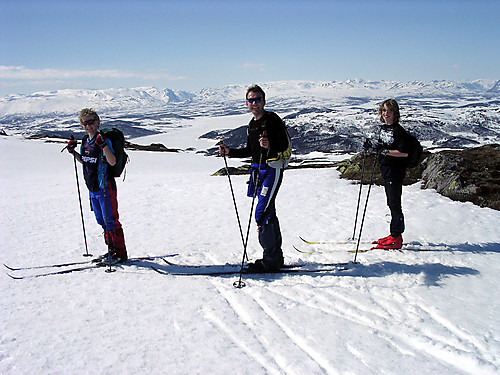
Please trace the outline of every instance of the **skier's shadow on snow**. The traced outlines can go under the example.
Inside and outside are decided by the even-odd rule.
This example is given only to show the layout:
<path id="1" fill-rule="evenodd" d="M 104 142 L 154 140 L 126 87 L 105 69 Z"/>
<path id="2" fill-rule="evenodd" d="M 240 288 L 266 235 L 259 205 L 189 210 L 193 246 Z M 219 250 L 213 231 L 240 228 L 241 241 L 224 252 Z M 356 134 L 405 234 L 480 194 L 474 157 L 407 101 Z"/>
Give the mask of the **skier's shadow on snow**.
<path id="1" fill-rule="evenodd" d="M 439 286 L 443 278 L 451 276 L 476 276 L 481 273 L 474 268 L 459 266 L 451 266 L 438 263 L 406 264 L 402 263 L 390 262 L 381 262 L 367 265 L 363 265 L 362 262 L 352 265 L 351 271 L 342 275 L 348 276 L 369 277 L 384 277 L 393 274 L 407 274 L 422 275 L 424 284 L 428 286 Z M 454 252 L 483 253 L 491 252 L 496 253 L 500 253 L 500 243 L 493 243 L 475 244 L 465 243 L 456 245 L 438 244 L 428 244 L 431 248 L 444 248 L 435 251 L 438 252 Z M 414 242 L 408 244 L 422 246 L 420 242 Z"/>
<path id="2" fill-rule="evenodd" d="M 307 273 L 311 277 L 321 277 L 327 275 L 343 277 L 385 277 L 394 274 L 406 274 L 421 275 L 423 279 L 423 283 L 428 286 L 439 286 L 444 278 L 452 276 L 476 276 L 481 273 L 477 270 L 469 267 L 444 265 L 440 263 L 432 263 L 410 264 L 404 263 L 404 257 L 401 263 L 391 262 L 380 262 L 366 265 L 361 261 L 356 264 L 349 264 L 346 271 L 331 270 L 318 273 Z M 500 243 L 473 244 L 465 243 L 456 245 L 438 244 L 428 244 L 429 246 L 443 249 L 435 250 L 437 252 L 456 252 L 481 253 L 489 252 L 496 253 L 500 253 Z M 161 265 L 155 262 L 149 261 L 141 261 L 139 262 L 134 262 L 134 266 L 151 270 L 151 266 L 154 266 L 165 271 L 180 270 L 186 271 L 191 268 L 176 267 L 165 265 Z M 243 274 L 244 279 L 265 279 L 272 281 L 283 277 L 287 274 L 274 274 Z M 228 278 L 234 278 L 234 275 L 220 275 L 217 277 Z M 409 244 L 421 246 L 420 242 L 414 242 Z M 304 275 L 305 273 L 298 272 L 294 275 Z M 224 265 L 213 265 L 213 267 L 224 267 Z M 199 269 L 195 266 L 190 269 Z M 317 266 L 321 266 L 321 264 L 313 264 Z M 204 277 L 214 277 L 208 275 Z"/>
<path id="3" fill-rule="evenodd" d="M 395 274 L 406 274 L 421 275 L 423 279 L 423 284 L 430 286 L 439 286 L 443 278 L 451 276 L 476 276 L 481 273 L 474 268 L 459 266 L 450 266 L 439 263 L 408 264 L 392 262 L 381 262 L 377 263 L 365 265 L 361 263 L 351 265 L 349 273 L 343 273 L 339 276 L 362 277 L 384 277 Z"/>
<path id="4" fill-rule="evenodd" d="M 370 278 L 385 277 L 395 274 L 406 274 L 421 275 L 424 285 L 429 286 L 439 286 L 444 278 L 452 276 L 476 276 L 481 273 L 477 270 L 469 267 L 444 265 L 440 263 L 409 264 L 392 262 L 379 262 L 374 264 L 352 263 L 348 264 L 345 270 L 340 269 L 315 273 L 304 273 L 300 272 L 286 274 L 276 273 L 265 273 L 243 274 L 243 279 L 249 279 L 269 281 L 270 282 L 278 280 L 284 277 L 297 276 L 321 277 L 325 276 Z M 179 267 L 164 266 L 151 262 L 141 262 L 135 266 L 148 268 L 152 265 L 168 274 L 171 272 L 180 271 Z M 236 273 L 229 275 L 192 275 L 198 277 L 215 277 L 227 279 L 233 279 L 238 276 Z M 196 267 L 182 267 L 182 270 L 186 272 L 184 276 L 189 276 L 189 271 L 200 270 Z M 310 263 L 311 266 L 321 267 L 321 263 Z M 214 268 L 225 267 L 222 265 L 213 265 Z M 175 272 L 170 275 L 175 276 Z M 343 264 L 340 268 L 344 268 Z"/>

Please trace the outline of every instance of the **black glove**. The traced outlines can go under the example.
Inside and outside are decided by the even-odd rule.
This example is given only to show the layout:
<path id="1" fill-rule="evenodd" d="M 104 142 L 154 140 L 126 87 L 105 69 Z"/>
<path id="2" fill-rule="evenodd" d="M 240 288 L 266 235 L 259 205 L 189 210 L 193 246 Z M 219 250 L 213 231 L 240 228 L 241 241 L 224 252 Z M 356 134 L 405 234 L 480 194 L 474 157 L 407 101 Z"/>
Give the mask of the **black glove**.
<path id="1" fill-rule="evenodd" d="M 372 150 L 377 153 L 379 153 L 383 148 L 384 150 L 384 145 L 379 140 L 377 143 L 372 146 Z"/>
<path id="2" fill-rule="evenodd" d="M 106 138 L 100 133 L 99 133 L 96 138 L 95 142 L 102 150 L 106 145 Z"/>
<path id="3" fill-rule="evenodd" d="M 66 147 L 69 153 L 73 154 L 77 145 L 78 145 L 77 140 L 73 139 L 69 141 L 68 142 Z"/>
<path id="4" fill-rule="evenodd" d="M 371 152 L 378 153 L 382 150 L 384 149 L 384 144 L 379 141 L 377 141 L 374 145 L 370 139 L 366 139 L 363 145 L 363 148 L 365 152 Z"/>

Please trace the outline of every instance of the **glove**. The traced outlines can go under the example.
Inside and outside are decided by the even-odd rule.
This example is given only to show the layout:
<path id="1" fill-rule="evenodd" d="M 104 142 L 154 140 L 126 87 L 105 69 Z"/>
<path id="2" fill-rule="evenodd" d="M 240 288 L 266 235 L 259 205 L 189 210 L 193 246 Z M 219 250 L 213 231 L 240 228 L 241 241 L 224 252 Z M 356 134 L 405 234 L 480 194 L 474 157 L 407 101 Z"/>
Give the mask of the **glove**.
<path id="1" fill-rule="evenodd" d="M 377 153 L 379 153 L 383 148 L 384 150 L 384 146 L 383 143 L 379 142 L 378 142 L 372 146 L 372 150 Z"/>
<path id="2" fill-rule="evenodd" d="M 219 154 L 224 156 L 229 154 L 229 148 L 221 141 L 220 140 L 219 147 Z"/>
<path id="3" fill-rule="evenodd" d="M 68 142 L 66 147 L 69 153 L 72 154 L 74 153 L 75 149 L 77 146 L 77 140 L 73 139 L 69 141 Z"/>
<path id="4" fill-rule="evenodd" d="M 103 135 L 99 133 L 96 138 L 95 142 L 102 150 L 106 145 L 106 139 Z"/>
<path id="5" fill-rule="evenodd" d="M 372 152 L 377 153 L 384 148 L 384 144 L 378 141 L 374 145 L 370 139 L 366 139 L 366 140 L 363 145 L 363 148 L 365 152 Z"/>

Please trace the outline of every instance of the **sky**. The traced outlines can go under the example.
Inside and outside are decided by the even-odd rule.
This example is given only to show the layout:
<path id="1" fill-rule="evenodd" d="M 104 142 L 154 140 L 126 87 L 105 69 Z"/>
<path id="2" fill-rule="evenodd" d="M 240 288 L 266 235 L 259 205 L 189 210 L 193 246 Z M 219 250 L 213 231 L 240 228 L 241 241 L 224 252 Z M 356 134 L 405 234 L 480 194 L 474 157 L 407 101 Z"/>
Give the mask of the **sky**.
<path id="1" fill-rule="evenodd" d="M 234 84 L 248 84 L 287 80 L 338 81 L 353 79 L 402 81 L 500 79 L 500 1 L 496 0 L 330 0 L 247 0 L 184 0 L 180 1 L 158 0 L 0 0 L 0 96 L 66 89 L 97 89 L 150 86 L 162 89 L 194 91 Z"/>

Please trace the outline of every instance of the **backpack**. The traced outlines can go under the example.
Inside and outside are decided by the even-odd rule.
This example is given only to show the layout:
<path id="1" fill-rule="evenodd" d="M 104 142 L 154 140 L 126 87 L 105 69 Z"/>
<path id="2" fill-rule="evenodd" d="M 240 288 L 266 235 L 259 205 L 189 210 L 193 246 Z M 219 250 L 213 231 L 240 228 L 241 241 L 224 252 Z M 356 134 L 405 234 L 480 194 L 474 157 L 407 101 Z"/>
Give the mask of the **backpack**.
<path id="1" fill-rule="evenodd" d="M 112 166 L 108 164 L 108 174 L 113 177 L 119 177 L 122 173 L 126 165 L 129 160 L 129 156 L 127 154 L 124 149 L 125 145 L 125 139 L 123 133 L 119 129 L 115 128 L 110 129 L 108 128 L 104 128 L 99 132 L 106 138 L 111 141 L 116 160 L 116 165 Z"/>
<path id="2" fill-rule="evenodd" d="M 288 146 L 284 151 L 280 152 L 278 152 L 276 157 L 274 158 L 267 159 L 266 162 L 270 167 L 277 169 L 283 169 L 287 167 L 290 161 L 292 152 L 292 142 L 288 130 L 285 125 L 285 130 L 288 142 Z"/>
<path id="3" fill-rule="evenodd" d="M 419 165 L 421 160 L 423 150 L 422 146 L 416 137 L 411 134 L 407 132 L 406 135 L 408 145 L 408 149 L 407 168 L 413 168 Z"/>

